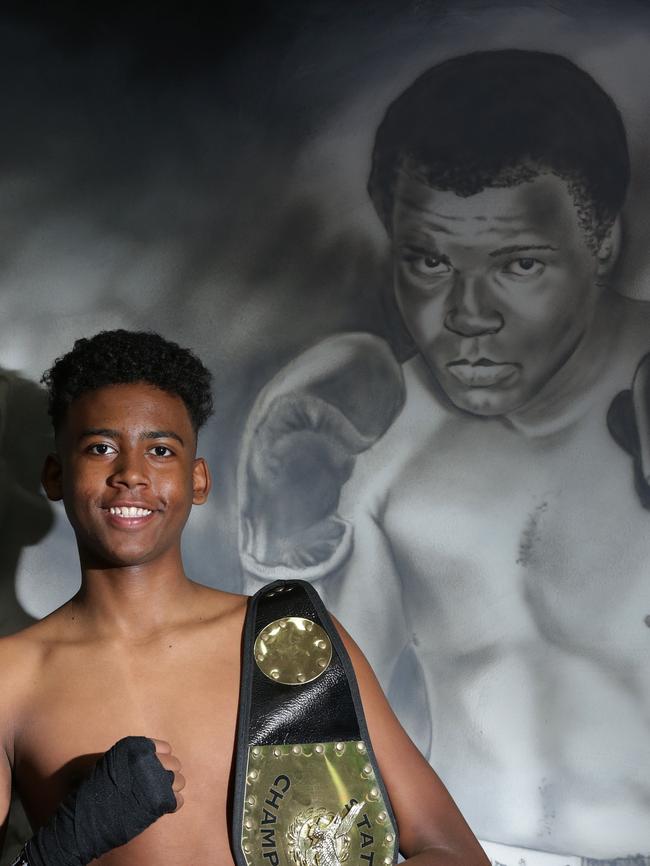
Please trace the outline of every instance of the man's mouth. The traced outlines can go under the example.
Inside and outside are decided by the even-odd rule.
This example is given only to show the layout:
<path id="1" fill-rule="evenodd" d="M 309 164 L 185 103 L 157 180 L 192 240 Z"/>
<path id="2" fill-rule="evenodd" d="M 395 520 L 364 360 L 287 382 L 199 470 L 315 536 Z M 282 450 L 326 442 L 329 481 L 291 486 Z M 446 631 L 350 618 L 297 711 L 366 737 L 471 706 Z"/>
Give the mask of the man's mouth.
<path id="1" fill-rule="evenodd" d="M 143 504 L 133 505 L 119 504 L 121 505 L 107 505 L 103 507 L 104 512 L 106 513 L 109 521 L 115 527 L 127 529 L 135 529 L 149 522 L 155 514 L 157 510 L 149 508 Z"/>
<path id="2" fill-rule="evenodd" d="M 514 362 L 497 362 L 487 358 L 480 358 L 473 362 L 461 358 L 447 364 L 448 371 L 462 384 L 467 387 L 491 387 L 497 385 L 505 384 L 519 373 L 522 366 Z"/>
<path id="3" fill-rule="evenodd" d="M 145 508 L 129 506 L 130 507 L 120 506 L 116 506 L 108 508 L 110 514 L 119 516 L 125 518 L 138 518 L 147 516 L 153 513 L 152 510 Z"/>

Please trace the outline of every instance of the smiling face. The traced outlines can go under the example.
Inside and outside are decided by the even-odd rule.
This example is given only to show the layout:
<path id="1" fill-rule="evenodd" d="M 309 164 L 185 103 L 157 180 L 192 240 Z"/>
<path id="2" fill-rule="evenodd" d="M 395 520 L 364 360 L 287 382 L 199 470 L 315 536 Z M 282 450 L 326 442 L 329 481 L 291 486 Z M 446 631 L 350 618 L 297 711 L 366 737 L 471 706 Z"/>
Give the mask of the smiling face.
<path id="1" fill-rule="evenodd" d="M 181 398 L 144 383 L 114 385 L 87 392 L 71 403 L 57 438 L 58 456 L 49 456 L 42 479 L 50 499 L 62 499 L 77 539 L 82 567 L 125 567 L 166 560 L 180 566 L 180 538 L 192 505 L 204 502 L 211 486 L 205 461 L 195 458 L 196 437 L 186 408 Z"/>
<path id="2" fill-rule="evenodd" d="M 600 256 L 590 248 L 566 182 L 551 174 L 542 174 L 532 181 L 505 188 L 489 188 L 466 198 L 452 192 L 436 190 L 402 173 L 397 182 L 392 228 L 395 291 L 400 310 L 417 347 L 452 402 L 461 409 L 480 415 L 503 415 L 526 406 L 571 356 L 591 324 L 601 289 L 596 280 L 603 271 L 609 238 L 602 242 Z"/>

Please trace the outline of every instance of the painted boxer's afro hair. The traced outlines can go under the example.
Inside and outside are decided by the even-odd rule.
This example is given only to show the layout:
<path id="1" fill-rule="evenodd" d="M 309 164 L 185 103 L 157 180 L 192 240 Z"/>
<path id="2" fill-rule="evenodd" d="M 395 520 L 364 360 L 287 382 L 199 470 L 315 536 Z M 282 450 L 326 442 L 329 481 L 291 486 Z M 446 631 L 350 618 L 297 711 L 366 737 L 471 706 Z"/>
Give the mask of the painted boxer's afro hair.
<path id="1" fill-rule="evenodd" d="M 506 187 L 531 180 L 549 170 L 566 181 L 572 192 L 582 226 L 598 238 L 611 226 L 623 203 L 631 174 L 625 128 L 616 104 L 591 76 L 564 57 L 550 53 L 510 49 L 470 53 L 447 60 L 427 70 L 390 105 L 376 135 L 368 189 L 376 210 L 387 229 L 391 231 L 395 188 L 399 169 L 434 188 L 469 197 L 488 187 Z"/>
<path id="2" fill-rule="evenodd" d="M 212 413 L 211 373 L 191 351 L 152 332 L 118 330 L 100 332 L 92 337 L 78 339 L 68 353 L 56 359 L 52 367 L 44 373 L 42 380 L 49 392 L 49 411 L 55 431 L 60 428 L 70 404 L 84 393 L 111 385 L 144 382 L 181 398 L 187 408 L 194 430 L 198 431 Z"/>

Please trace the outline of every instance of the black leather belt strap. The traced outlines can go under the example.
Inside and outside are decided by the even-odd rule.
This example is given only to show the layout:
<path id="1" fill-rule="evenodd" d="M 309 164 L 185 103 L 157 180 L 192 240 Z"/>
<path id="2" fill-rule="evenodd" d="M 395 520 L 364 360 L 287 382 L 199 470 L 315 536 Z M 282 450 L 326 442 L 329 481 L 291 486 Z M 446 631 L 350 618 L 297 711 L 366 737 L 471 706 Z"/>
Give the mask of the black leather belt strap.
<path id="1" fill-rule="evenodd" d="M 359 847 L 359 863 L 374 866 L 393 861 L 397 851 L 396 826 L 370 743 L 354 671 L 340 636 L 313 586 L 303 581 L 278 581 L 265 587 L 250 600 L 244 635 L 233 810 L 233 848 L 238 866 L 296 866 L 313 862 L 349 862 L 350 845 Z M 328 859 L 316 859 L 304 846 L 329 844 Z"/>
<path id="2" fill-rule="evenodd" d="M 252 745 L 317 742 L 323 740 L 357 740 L 361 738 L 359 717 L 362 713 L 356 682 L 347 653 L 318 595 L 309 584 L 296 581 L 270 585 L 266 591 L 257 594 L 251 601 L 245 645 L 245 668 L 250 680 L 247 743 Z M 327 633 L 333 647 L 332 658 L 328 667 L 318 679 L 301 686 L 290 685 L 274 682 L 264 675 L 254 660 L 253 647 L 256 635 L 272 622 L 289 616 L 306 618 L 321 626 Z"/>

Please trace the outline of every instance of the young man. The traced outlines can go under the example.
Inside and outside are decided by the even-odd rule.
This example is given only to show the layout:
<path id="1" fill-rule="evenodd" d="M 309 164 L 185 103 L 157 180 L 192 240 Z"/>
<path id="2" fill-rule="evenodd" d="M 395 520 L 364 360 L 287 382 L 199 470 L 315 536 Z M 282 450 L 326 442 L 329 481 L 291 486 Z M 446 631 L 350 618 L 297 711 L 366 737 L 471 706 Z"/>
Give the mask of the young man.
<path id="1" fill-rule="evenodd" d="M 26 849 L 33 866 L 85 863 L 97 840 L 133 838 L 98 858 L 100 863 L 142 866 L 189 863 L 205 866 L 232 864 L 227 797 L 230 784 L 239 693 L 242 629 L 248 599 L 198 585 L 184 574 L 180 538 L 192 507 L 206 501 L 211 484 L 208 466 L 196 453 L 198 431 L 211 412 L 210 375 L 194 354 L 154 334 L 112 331 L 81 340 L 45 374 L 58 450 L 48 457 L 42 478 L 49 499 L 63 502 L 77 539 L 82 578 L 78 595 L 42 621 L 0 643 L 0 814 L 6 827 L 12 778 L 35 830 L 56 815 L 56 833 L 39 834 Z M 413 864 L 484 864 L 481 850 L 447 792 L 396 722 L 365 660 L 348 636 L 343 636 L 355 666 L 377 757 L 398 818 L 403 850 Z M 118 804 L 99 812 L 93 803 L 100 788 L 106 803 L 114 793 Z M 59 804 L 79 786 L 74 806 Z M 61 860 L 60 844 L 70 849 Z"/>
<path id="2" fill-rule="evenodd" d="M 606 430 L 607 408 L 650 345 L 649 305 L 627 300 L 607 289 L 620 244 L 620 213 L 630 176 L 624 125 L 613 101 L 588 74 L 558 55 L 509 50 L 458 56 L 428 70 L 391 105 L 377 133 L 369 190 L 392 247 L 395 297 L 416 352 L 401 366 L 377 337 L 350 334 L 328 339 L 293 362 L 262 393 L 250 418 L 241 461 L 241 551 L 252 589 L 262 579 L 299 576 L 315 581 L 326 602 L 358 638 L 405 724 L 440 773 L 481 838 L 502 844 L 487 848 L 501 864 L 534 863 L 535 851 L 557 853 L 538 860 L 549 866 L 650 854 L 648 680 L 644 674 L 649 646 L 647 576 L 650 546 L 646 514 L 634 494 L 626 458 Z"/>

